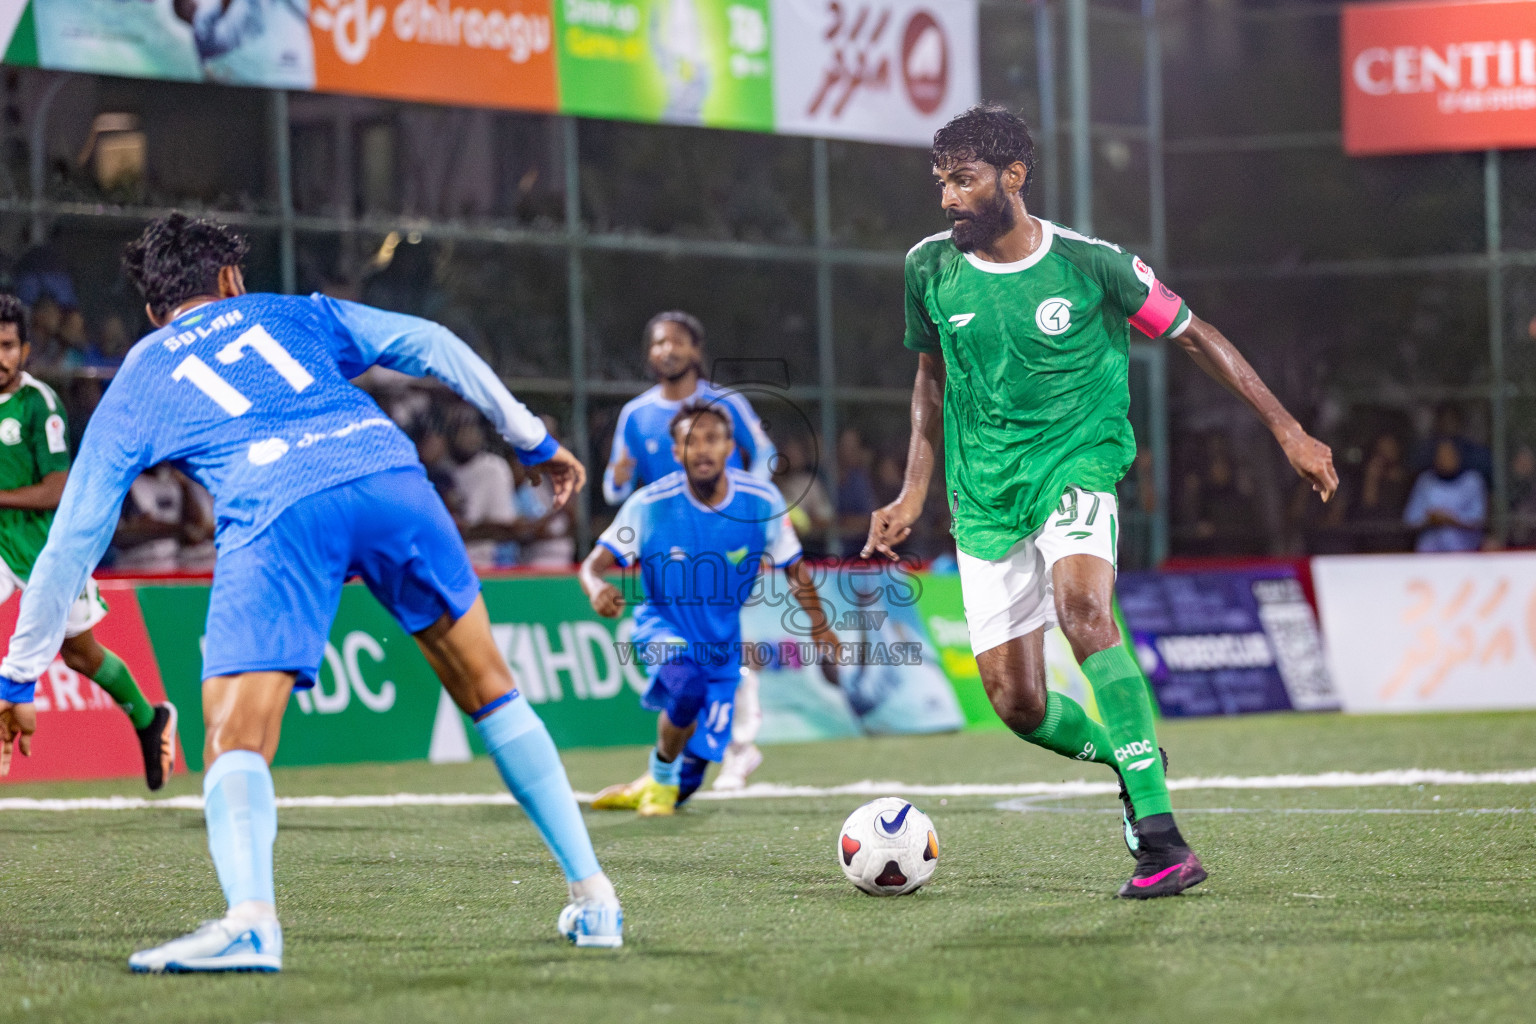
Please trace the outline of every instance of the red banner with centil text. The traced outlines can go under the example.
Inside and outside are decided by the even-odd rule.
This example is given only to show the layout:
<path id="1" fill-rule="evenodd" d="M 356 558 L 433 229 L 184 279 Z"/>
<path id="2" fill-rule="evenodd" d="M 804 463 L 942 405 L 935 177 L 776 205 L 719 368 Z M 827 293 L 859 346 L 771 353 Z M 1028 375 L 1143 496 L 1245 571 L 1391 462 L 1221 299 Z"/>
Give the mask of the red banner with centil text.
<path id="1" fill-rule="evenodd" d="M 1471 2 L 1351 4 L 1344 8 L 1342 31 L 1343 121 L 1345 151 L 1352 155 L 1365 155 L 1536 147 L 1536 0 L 1478 0 Z"/>

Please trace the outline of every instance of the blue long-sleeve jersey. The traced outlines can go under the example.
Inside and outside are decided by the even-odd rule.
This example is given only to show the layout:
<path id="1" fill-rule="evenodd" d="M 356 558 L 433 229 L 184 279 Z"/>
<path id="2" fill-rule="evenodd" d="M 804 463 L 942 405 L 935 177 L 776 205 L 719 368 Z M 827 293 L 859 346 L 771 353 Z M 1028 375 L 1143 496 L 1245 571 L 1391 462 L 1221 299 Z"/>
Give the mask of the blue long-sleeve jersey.
<path id="1" fill-rule="evenodd" d="M 36 680 L 61 646 L 69 604 L 78 596 L 112 538 L 125 494 L 140 471 L 168 461 L 199 481 L 214 496 L 217 546 L 221 553 L 237 549 L 262 533 L 286 508 L 307 496 L 373 473 L 418 464 L 414 445 L 369 396 L 348 381 L 374 365 L 442 380 L 487 416 L 528 465 L 549 460 L 558 447 L 541 422 L 509 393 L 492 371 L 463 341 L 436 323 L 329 298 L 250 294 L 197 307 L 135 344 L 85 431 L 51 531 L 25 591 L 17 627 L 0 675 L 17 682 Z"/>

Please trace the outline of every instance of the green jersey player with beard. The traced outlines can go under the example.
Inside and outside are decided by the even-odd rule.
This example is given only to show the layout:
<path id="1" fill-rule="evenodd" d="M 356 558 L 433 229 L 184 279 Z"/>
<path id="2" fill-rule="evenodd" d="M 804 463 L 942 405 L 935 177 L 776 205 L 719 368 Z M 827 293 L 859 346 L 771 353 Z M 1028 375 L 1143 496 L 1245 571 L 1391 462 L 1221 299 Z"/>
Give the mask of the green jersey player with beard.
<path id="1" fill-rule="evenodd" d="M 946 484 L 968 625 L 984 688 L 1001 719 L 1021 738 L 1069 758 L 1106 764 L 1121 780 L 1128 843 L 1138 863 L 1119 895 L 1143 899 L 1179 893 L 1207 877 L 1174 821 L 1147 687 L 1133 657 L 1124 649 L 1112 610 L 1118 528 L 1115 487 L 1134 461 L 1135 441 L 1129 421 L 1128 346 L 1133 328 L 1148 338 L 1174 340 L 1207 373 L 1245 401 L 1272 431 L 1292 466 L 1327 501 L 1338 485 L 1329 448 L 1307 435 L 1220 332 L 1196 316 L 1142 261 L 1116 246 L 1030 215 L 1023 201 L 1035 158 L 1026 122 L 1001 106 L 979 106 L 960 115 L 934 135 L 933 164 L 951 231 L 921 241 L 906 258 L 906 346 L 918 353 L 908 462 L 902 492 L 874 515 L 864 553 L 891 556 L 921 513 L 942 431 Z M 1097 723 L 1071 698 L 1045 687 L 1043 635 L 1053 625 L 1060 625 L 1095 692 L 1104 723 Z"/>
<path id="2" fill-rule="evenodd" d="M 65 411 L 54 390 L 25 371 L 29 351 L 25 308 L 15 296 L 0 294 L 0 603 L 27 586 L 35 562 L 44 545 L 64 488 L 70 465 Z M 107 615 L 107 607 L 93 579 L 70 608 L 61 654 L 67 667 L 95 682 L 126 712 L 138 736 L 149 790 L 159 790 L 175 766 L 176 710 L 170 703 L 150 704 L 121 658 L 96 642 L 92 628 Z M 0 736 L 19 735 L 22 754 L 30 753 L 30 735 L 32 722 L 10 722 L 12 716 L 33 714 L 31 700 L 16 704 L 0 689 Z M 0 777 L 8 774 L 10 743 L 0 751 Z"/>

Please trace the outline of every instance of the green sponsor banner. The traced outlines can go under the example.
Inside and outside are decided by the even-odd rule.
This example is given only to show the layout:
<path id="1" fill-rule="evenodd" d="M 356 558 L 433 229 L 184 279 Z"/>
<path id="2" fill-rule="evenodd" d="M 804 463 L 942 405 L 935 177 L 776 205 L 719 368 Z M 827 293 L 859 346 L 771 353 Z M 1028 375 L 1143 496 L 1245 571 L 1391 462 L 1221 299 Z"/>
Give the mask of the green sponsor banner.
<path id="1" fill-rule="evenodd" d="M 967 729 L 1000 730 L 1005 728 L 994 711 L 985 693 L 971 648 L 958 575 L 934 575 L 925 573 L 918 576 L 921 587 L 917 606 L 926 626 L 944 673 L 949 679 L 965 719 Z"/>
<path id="2" fill-rule="evenodd" d="M 770 0 L 553 0 L 561 112 L 583 116 L 772 131 L 774 119 L 770 13 Z"/>
<path id="3" fill-rule="evenodd" d="M 459 761 L 484 751 L 468 719 L 451 704 L 415 643 L 361 585 L 345 586 L 314 690 L 296 693 L 285 713 L 276 764 L 287 765 L 410 760 Z M 483 591 L 497 644 L 508 659 L 521 690 L 532 700 L 559 747 L 646 743 L 655 737 L 655 716 L 638 705 L 647 680 L 638 664 L 622 665 L 614 643 L 632 630 L 630 618 L 613 623 L 594 616 L 574 577 L 486 581 Z M 145 621 L 169 698 L 184 709 L 179 726 L 190 769 L 201 770 L 204 738 L 200 709 L 203 628 L 210 594 L 207 585 L 145 585 L 138 592 Z"/>

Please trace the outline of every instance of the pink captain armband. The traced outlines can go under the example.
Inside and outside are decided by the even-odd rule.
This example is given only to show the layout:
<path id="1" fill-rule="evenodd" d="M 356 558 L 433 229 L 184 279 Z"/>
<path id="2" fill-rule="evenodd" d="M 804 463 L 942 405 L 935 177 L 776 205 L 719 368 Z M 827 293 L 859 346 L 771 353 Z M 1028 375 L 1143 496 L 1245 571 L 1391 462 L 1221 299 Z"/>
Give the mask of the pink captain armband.
<path id="1" fill-rule="evenodd" d="M 1161 282 L 1154 279 L 1148 296 L 1141 308 L 1128 318 L 1129 322 L 1149 338 L 1159 338 L 1173 325 L 1183 301 Z"/>

